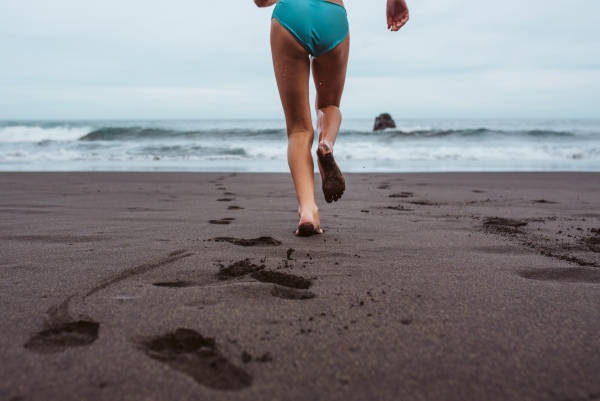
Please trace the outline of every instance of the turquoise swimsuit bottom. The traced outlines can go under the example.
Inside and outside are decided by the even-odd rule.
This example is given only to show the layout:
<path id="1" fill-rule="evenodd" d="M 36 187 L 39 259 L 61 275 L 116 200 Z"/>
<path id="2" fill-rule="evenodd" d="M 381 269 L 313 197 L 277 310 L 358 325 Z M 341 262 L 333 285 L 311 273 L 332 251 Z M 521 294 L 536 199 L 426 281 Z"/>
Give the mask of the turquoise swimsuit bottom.
<path id="1" fill-rule="evenodd" d="M 279 0 L 272 15 L 284 28 L 290 32 L 309 54 L 317 57 L 333 49 L 345 39 L 349 31 L 349 27 L 345 8 L 341 5 L 323 0 Z"/>

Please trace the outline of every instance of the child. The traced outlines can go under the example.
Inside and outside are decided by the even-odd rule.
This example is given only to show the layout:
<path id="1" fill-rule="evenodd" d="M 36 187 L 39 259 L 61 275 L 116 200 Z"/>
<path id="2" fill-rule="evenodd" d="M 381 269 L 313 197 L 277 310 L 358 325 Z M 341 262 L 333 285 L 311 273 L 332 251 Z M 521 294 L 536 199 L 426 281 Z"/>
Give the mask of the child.
<path id="1" fill-rule="evenodd" d="M 333 156 L 333 148 L 342 119 L 339 107 L 344 86 L 349 52 L 349 30 L 347 16 L 342 0 L 254 0 L 258 7 L 267 7 L 277 3 L 271 22 L 271 47 L 276 78 L 285 115 L 288 138 L 288 161 L 298 198 L 300 222 L 295 235 L 306 236 L 322 233 L 318 209 L 315 202 L 314 183 L 314 167 L 311 151 L 314 135 L 309 99 L 309 78 L 311 68 L 317 93 L 316 104 L 319 141 L 317 152 L 319 169 L 322 177 L 322 189 L 327 203 L 339 200 L 345 191 L 345 180 Z M 408 20 L 408 11 L 405 0 L 387 0 L 387 24 L 390 31 L 398 31 Z"/>

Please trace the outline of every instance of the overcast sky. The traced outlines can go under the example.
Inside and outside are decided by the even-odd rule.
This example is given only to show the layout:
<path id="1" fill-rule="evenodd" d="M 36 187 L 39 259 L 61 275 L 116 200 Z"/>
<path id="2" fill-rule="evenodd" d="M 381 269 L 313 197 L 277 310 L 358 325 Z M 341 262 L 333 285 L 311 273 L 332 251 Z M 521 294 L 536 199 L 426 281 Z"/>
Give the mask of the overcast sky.
<path id="1" fill-rule="evenodd" d="M 119 0 L 0 0 L 0 119 L 207 118 L 283 118 L 272 67 L 269 43 L 270 18 L 273 8 L 258 9 L 251 0 L 149 0 L 143 1 Z M 341 112 L 348 118 L 371 118 L 384 111 L 398 118 L 600 118 L 600 0 L 515 0 L 493 1 L 471 0 L 407 0 L 412 18 L 399 34 L 386 31 L 385 0 L 346 0 L 351 32 L 350 63 Z"/>

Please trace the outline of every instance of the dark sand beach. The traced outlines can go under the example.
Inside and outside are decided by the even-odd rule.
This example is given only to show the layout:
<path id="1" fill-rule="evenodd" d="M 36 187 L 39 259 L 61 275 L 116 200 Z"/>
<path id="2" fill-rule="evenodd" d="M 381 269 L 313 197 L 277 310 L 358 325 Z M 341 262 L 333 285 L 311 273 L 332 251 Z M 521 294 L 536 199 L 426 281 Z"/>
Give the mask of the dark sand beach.
<path id="1" fill-rule="evenodd" d="M 296 196 L 289 174 L 173 173 L 0 173 L 0 400 L 598 400 L 600 391 L 600 173 L 347 174 L 347 190 L 340 202 L 328 204 L 318 196 L 324 234 L 303 239 L 292 235 L 298 224 Z"/>

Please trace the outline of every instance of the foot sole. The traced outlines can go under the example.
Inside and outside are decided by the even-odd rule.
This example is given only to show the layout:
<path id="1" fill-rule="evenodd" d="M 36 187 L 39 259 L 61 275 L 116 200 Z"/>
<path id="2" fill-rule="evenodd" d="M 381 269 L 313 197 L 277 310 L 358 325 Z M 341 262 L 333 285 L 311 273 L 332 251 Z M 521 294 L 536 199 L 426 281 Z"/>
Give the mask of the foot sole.
<path id="1" fill-rule="evenodd" d="M 345 179 L 336 162 L 330 149 L 327 145 L 321 144 L 317 150 L 318 162 L 322 180 L 322 188 L 325 199 L 327 203 L 336 202 L 341 198 L 346 188 L 345 185 Z"/>

